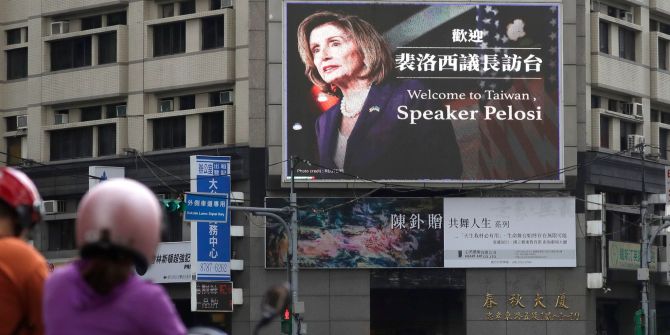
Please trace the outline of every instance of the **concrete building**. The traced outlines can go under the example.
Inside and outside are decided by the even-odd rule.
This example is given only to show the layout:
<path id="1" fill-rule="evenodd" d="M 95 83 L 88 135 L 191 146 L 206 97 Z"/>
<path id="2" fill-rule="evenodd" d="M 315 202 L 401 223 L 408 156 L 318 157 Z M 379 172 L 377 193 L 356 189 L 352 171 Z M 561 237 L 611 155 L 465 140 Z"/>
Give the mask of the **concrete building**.
<path id="1" fill-rule="evenodd" d="M 288 121 L 285 116 L 286 65 L 284 0 L 220 0 L 154 1 L 130 0 L 8 0 L 0 1 L 0 130 L 4 164 L 22 167 L 35 180 L 44 198 L 53 206 L 45 224 L 36 229 L 34 243 L 54 265 L 75 258 L 74 219 L 78 202 L 89 186 L 89 166 L 125 167 L 125 176 L 139 180 L 166 198 L 175 198 L 190 190 L 189 155 L 227 155 L 232 157 L 232 189 L 245 194 L 245 205 L 264 206 L 264 197 L 287 197 L 290 183 L 283 178 Z M 640 243 L 640 201 L 649 194 L 665 193 L 664 167 L 669 164 L 670 124 L 670 2 L 663 0 L 518 0 L 517 4 L 560 4 L 561 66 L 561 147 L 564 178 L 561 183 L 532 183 L 497 189 L 470 183 L 406 183 L 417 190 L 402 192 L 367 182 L 295 183 L 298 197 L 336 197 L 355 198 L 372 191 L 373 197 L 443 197 L 459 195 L 459 190 L 474 188 L 479 197 L 533 196 L 538 197 L 574 196 L 576 200 L 575 224 L 576 267 L 425 269 L 309 269 L 300 271 L 300 300 L 305 302 L 304 318 L 310 334 L 620 334 L 633 332 L 635 311 L 640 308 L 640 285 L 634 269 L 614 268 L 603 271 L 601 237 L 586 237 L 588 219 L 604 219 L 606 241 Z M 216 324 L 234 335 L 249 334 L 260 317 L 258 307 L 265 289 L 286 279 L 286 271 L 266 267 L 266 233 L 261 220 L 234 213 L 233 224 L 244 226 L 244 237 L 232 239 L 232 258 L 244 260 L 244 270 L 232 272 L 234 287 L 243 289 L 244 302 L 231 313 L 190 313 L 190 286 L 186 283 L 165 284 L 187 325 Z M 567 298 L 569 311 L 580 315 L 570 320 L 487 319 L 485 305 L 491 294 L 502 308 L 511 298 L 523 296 L 526 306 L 533 306 L 533 298 L 543 296 L 546 305 L 559 306 L 559 297 Z M 651 272 L 651 314 L 660 333 L 669 332 L 670 296 L 664 272 Z M 164 241 L 190 240 L 190 229 L 177 214 L 168 217 Z M 586 210 L 587 195 L 606 193 L 604 218 Z M 603 289 L 587 289 L 587 273 L 606 273 Z M 667 261 L 663 241 L 658 239 L 659 263 Z M 643 141 L 647 144 L 644 159 L 632 149 Z M 273 323 L 262 334 L 277 334 L 280 325 Z M 472 5 L 484 2 L 454 0 L 449 3 Z M 663 214 L 662 206 L 651 207 L 650 213 Z M 509 1 L 490 0 L 485 4 L 504 5 Z"/>

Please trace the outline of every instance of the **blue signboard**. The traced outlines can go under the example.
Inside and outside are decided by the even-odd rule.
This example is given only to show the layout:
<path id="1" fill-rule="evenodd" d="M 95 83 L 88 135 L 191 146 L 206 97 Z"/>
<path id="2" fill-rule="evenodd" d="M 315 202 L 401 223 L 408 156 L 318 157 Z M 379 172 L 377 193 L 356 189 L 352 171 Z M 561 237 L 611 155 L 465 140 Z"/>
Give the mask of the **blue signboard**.
<path id="1" fill-rule="evenodd" d="M 190 157 L 191 175 L 191 189 L 193 193 L 187 194 L 187 209 L 184 220 L 191 221 L 197 221 L 191 226 L 192 252 L 196 257 L 192 257 L 192 267 L 196 280 L 215 280 L 230 281 L 230 235 L 229 212 L 228 208 L 231 184 L 230 173 L 230 156 L 212 156 L 196 155 Z"/>
<path id="2" fill-rule="evenodd" d="M 228 205 L 229 203 L 228 194 L 206 193 L 186 193 L 185 197 L 186 209 L 184 216 L 184 221 L 203 221 L 228 223 Z"/>

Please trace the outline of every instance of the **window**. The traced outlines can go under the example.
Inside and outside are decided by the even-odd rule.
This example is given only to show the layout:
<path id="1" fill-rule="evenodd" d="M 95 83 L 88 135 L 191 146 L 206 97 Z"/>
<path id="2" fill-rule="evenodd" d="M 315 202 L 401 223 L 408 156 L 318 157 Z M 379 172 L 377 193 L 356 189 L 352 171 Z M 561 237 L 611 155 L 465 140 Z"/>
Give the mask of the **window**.
<path id="1" fill-rule="evenodd" d="M 600 21 L 599 26 L 599 50 L 600 52 L 609 54 L 609 24 L 603 21 Z"/>
<path id="2" fill-rule="evenodd" d="M 19 48 L 19 49 L 6 50 L 7 62 L 6 60 L 7 70 L 7 80 L 19 79 L 27 77 L 28 69 L 27 65 L 28 59 L 27 48 Z"/>
<path id="3" fill-rule="evenodd" d="M 171 17 L 174 16 L 174 3 L 170 3 L 168 4 L 164 4 L 160 6 L 161 12 L 161 18 Z"/>
<path id="4" fill-rule="evenodd" d="M 185 110 L 194 109 L 195 107 L 195 95 L 185 95 L 179 97 L 179 110 Z"/>
<path id="5" fill-rule="evenodd" d="M 202 18 L 202 48 L 203 50 L 222 47 L 224 46 L 224 16 L 215 16 L 215 17 Z"/>
<path id="6" fill-rule="evenodd" d="M 53 161 L 58 160 L 79 158 L 88 157 L 92 157 L 92 127 L 83 127 L 81 128 L 75 128 L 53 131 L 50 132 L 50 159 Z"/>
<path id="7" fill-rule="evenodd" d="M 97 120 L 101 119 L 101 114 L 102 110 L 101 106 L 89 106 L 91 107 L 87 107 L 81 108 L 81 121 L 86 121 Z"/>
<path id="8" fill-rule="evenodd" d="M 126 25 L 127 23 L 127 15 L 126 11 L 122 11 L 122 12 L 107 14 L 107 26 L 122 25 Z"/>
<path id="9" fill-rule="evenodd" d="M 23 28 L 18 28 L 14 29 L 6 30 L 6 37 L 7 45 L 18 44 L 22 43 L 21 34 L 21 29 Z"/>
<path id="10" fill-rule="evenodd" d="M 635 32 L 631 30 L 624 28 L 620 26 L 619 29 L 619 57 L 623 58 L 628 60 L 635 61 Z"/>
<path id="11" fill-rule="evenodd" d="M 223 114 L 225 112 L 216 112 L 203 114 L 201 116 L 202 123 L 201 127 L 202 141 L 202 145 L 221 144 L 224 142 L 223 135 L 223 125 L 224 127 Z"/>
<path id="12" fill-rule="evenodd" d="M 117 54 L 117 39 L 116 32 L 112 32 L 108 33 L 98 34 L 98 63 L 100 64 L 115 63 Z"/>
<path id="13" fill-rule="evenodd" d="M 66 220 L 62 220 L 48 221 L 46 225 L 48 230 L 48 251 L 71 250 L 75 249 L 75 220 L 71 219 Z"/>
<path id="14" fill-rule="evenodd" d="M 660 69 L 667 70 L 668 68 L 668 41 L 663 39 L 658 39 L 658 66 Z"/>
<path id="15" fill-rule="evenodd" d="M 635 132 L 636 128 L 636 124 L 631 122 L 626 122 L 622 120 L 620 122 L 620 146 L 621 150 L 629 150 L 634 148 L 628 148 L 628 135 L 631 135 L 637 133 Z"/>
<path id="16" fill-rule="evenodd" d="M 98 15 L 96 16 L 89 17 L 83 18 L 81 20 L 81 30 L 85 30 L 94 29 L 102 27 L 102 16 Z"/>
<path id="17" fill-rule="evenodd" d="M 231 5 L 231 1 L 229 0 L 211 0 L 210 3 L 210 9 L 213 10 L 217 10 L 222 8 L 222 4 L 224 6 L 229 6 Z"/>
<path id="18" fill-rule="evenodd" d="M 156 150 L 185 147 L 186 130 L 185 123 L 185 119 L 184 115 L 179 117 L 175 117 L 156 119 L 153 120 L 153 148 Z"/>
<path id="19" fill-rule="evenodd" d="M 591 108 L 600 108 L 600 105 L 601 101 L 600 96 L 596 95 L 591 95 Z"/>
<path id="20" fill-rule="evenodd" d="M 610 147 L 609 138 L 609 131 L 610 119 L 607 117 L 601 115 L 600 120 L 600 147 L 604 148 L 608 148 Z"/>
<path id="21" fill-rule="evenodd" d="M 22 139 L 20 135 L 15 137 L 6 137 L 7 145 L 7 165 L 13 166 L 20 165 L 22 161 L 21 145 Z"/>
<path id="22" fill-rule="evenodd" d="M 180 22 L 170 23 L 153 26 L 154 54 L 155 57 L 166 55 L 176 54 L 185 52 L 185 22 Z"/>
<path id="23" fill-rule="evenodd" d="M 17 129 L 17 116 L 12 116 L 5 118 L 6 122 L 6 130 L 9 131 L 16 131 Z"/>
<path id="24" fill-rule="evenodd" d="M 50 43 L 51 49 L 50 53 L 51 63 L 51 70 L 54 71 L 65 69 L 87 66 L 91 66 L 91 36 L 86 36 L 75 38 L 56 41 Z"/>
<path id="25" fill-rule="evenodd" d="M 120 104 L 111 104 L 106 106 L 106 118 L 111 118 L 124 117 L 126 116 L 126 112 L 127 106 L 124 102 Z"/>
<path id="26" fill-rule="evenodd" d="M 113 124 L 98 126 L 98 156 L 112 155 L 116 154 L 116 126 L 117 125 Z"/>
<path id="27" fill-rule="evenodd" d="M 660 158 L 668 160 L 668 132 L 670 132 L 666 129 L 659 129 L 659 152 Z"/>
<path id="28" fill-rule="evenodd" d="M 180 15 L 183 15 L 195 13 L 195 0 L 192 0 L 188 1 L 183 1 L 179 3 L 180 7 Z"/>

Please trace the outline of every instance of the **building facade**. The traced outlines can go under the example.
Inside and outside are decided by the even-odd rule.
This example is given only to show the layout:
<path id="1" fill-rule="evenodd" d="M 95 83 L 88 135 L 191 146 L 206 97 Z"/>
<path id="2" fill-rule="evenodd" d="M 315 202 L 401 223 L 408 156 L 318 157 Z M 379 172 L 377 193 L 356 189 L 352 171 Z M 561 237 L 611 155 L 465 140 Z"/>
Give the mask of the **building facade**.
<path id="1" fill-rule="evenodd" d="M 289 126 L 306 129 L 299 142 L 313 139 L 307 122 L 296 127 L 287 110 L 287 63 L 301 64 L 284 43 L 289 37 L 288 1 L 202 0 L 174 1 L 104 0 L 81 1 L 0 0 L 0 148 L 4 148 L 4 164 L 20 167 L 34 178 L 44 198 L 54 207 L 34 235 L 35 246 L 56 266 L 75 258 L 74 221 L 78 201 L 90 186 L 89 166 L 123 166 L 126 176 L 142 181 L 165 198 L 176 198 L 190 190 L 189 155 L 231 155 L 232 190 L 244 193 L 245 206 L 266 206 L 265 197 L 287 198 L 291 184 L 287 171 Z M 640 203 L 651 195 L 665 193 L 664 168 L 667 164 L 670 127 L 670 3 L 663 0 L 518 0 L 517 6 L 556 5 L 560 10 L 556 26 L 560 57 L 559 136 L 562 177 L 559 182 L 471 183 L 406 182 L 390 185 L 358 180 L 317 183 L 294 180 L 298 199 L 443 198 L 575 197 L 574 227 L 575 267 L 357 268 L 301 269 L 299 294 L 306 307 L 302 317 L 310 334 L 621 334 L 634 332 L 636 311 L 641 308 L 641 286 L 633 267 L 613 266 L 613 246 L 641 243 L 642 237 Z M 216 325 L 235 335 L 250 334 L 260 317 L 260 300 L 268 287 L 286 280 L 286 270 L 268 265 L 266 230 L 261 219 L 235 213 L 232 224 L 244 227 L 244 236 L 232 240 L 232 258 L 244 261 L 243 269 L 231 273 L 235 288 L 243 288 L 243 303 L 231 313 L 190 313 L 190 288 L 187 282 L 165 284 L 187 326 Z M 650 316 L 660 334 L 670 332 L 670 295 L 665 278 L 665 238 L 657 239 L 659 271 L 650 272 Z M 166 221 L 165 241 L 189 241 L 190 230 L 179 214 L 171 213 Z M 541 320 L 530 314 L 542 306 L 571 314 L 570 318 Z M 587 209 L 589 195 L 605 193 L 605 210 L 598 214 Z M 454 1 L 450 4 L 484 8 L 509 5 L 509 1 Z M 604 221 L 603 236 L 586 236 L 590 220 Z M 602 285 L 587 285 L 587 276 L 602 273 Z M 272 323 L 261 334 L 278 334 L 279 323 Z M 650 205 L 649 214 L 663 215 L 662 205 Z M 448 2 L 411 1 L 416 5 L 440 5 Z M 483 130 L 455 125 L 457 135 L 465 129 Z M 634 149 L 644 142 L 644 156 Z M 462 150 L 463 159 L 477 160 Z"/>

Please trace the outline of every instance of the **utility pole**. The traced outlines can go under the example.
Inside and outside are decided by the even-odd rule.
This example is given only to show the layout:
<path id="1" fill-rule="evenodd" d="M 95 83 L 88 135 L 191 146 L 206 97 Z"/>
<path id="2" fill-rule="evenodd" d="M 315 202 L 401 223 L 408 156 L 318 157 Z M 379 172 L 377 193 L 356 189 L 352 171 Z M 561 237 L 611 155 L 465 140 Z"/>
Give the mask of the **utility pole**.
<path id="1" fill-rule="evenodd" d="M 649 225 L 647 221 L 647 208 L 648 204 L 646 196 L 645 179 L 645 168 L 644 143 L 637 145 L 640 154 L 642 175 L 640 215 L 641 216 L 642 232 L 641 255 L 641 267 L 638 271 L 637 279 L 642 281 L 641 286 L 641 303 L 643 311 L 644 327 L 644 335 L 650 335 L 649 322 L 649 299 L 648 295 L 649 289 L 649 280 L 650 276 L 649 271 L 649 249 L 650 245 L 649 232 Z"/>
<path id="2" fill-rule="evenodd" d="M 297 239 L 298 232 L 297 217 L 297 197 L 294 186 L 295 182 L 295 172 L 298 158 L 292 155 L 290 158 L 291 179 L 290 192 L 290 202 L 291 218 L 290 222 L 291 228 L 290 232 L 291 248 L 291 255 L 290 259 L 291 265 L 291 302 L 292 306 L 291 310 L 295 316 L 292 319 L 292 335 L 296 335 L 300 334 L 299 324 L 298 319 L 304 308 L 298 299 L 298 272 Z"/>
<path id="3" fill-rule="evenodd" d="M 298 232 L 297 215 L 297 198 L 294 187 L 296 163 L 299 161 L 299 157 L 291 156 L 290 161 L 291 179 L 289 205 L 288 207 L 280 208 L 251 207 L 237 206 L 230 206 L 230 211 L 242 211 L 259 216 L 271 217 L 281 223 L 287 231 L 287 235 L 289 242 L 289 254 L 287 258 L 287 274 L 291 298 L 291 310 L 293 314 L 292 320 L 291 335 L 297 335 L 301 333 L 300 328 L 301 324 L 298 319 L 304 308 L 304 304 L 298 301 L 298 274 L 299 270 L 297 252 L 297 236 Z M 279 214 L 290 214 L 291 216 L 290 222 L 287 223 Z"/>

